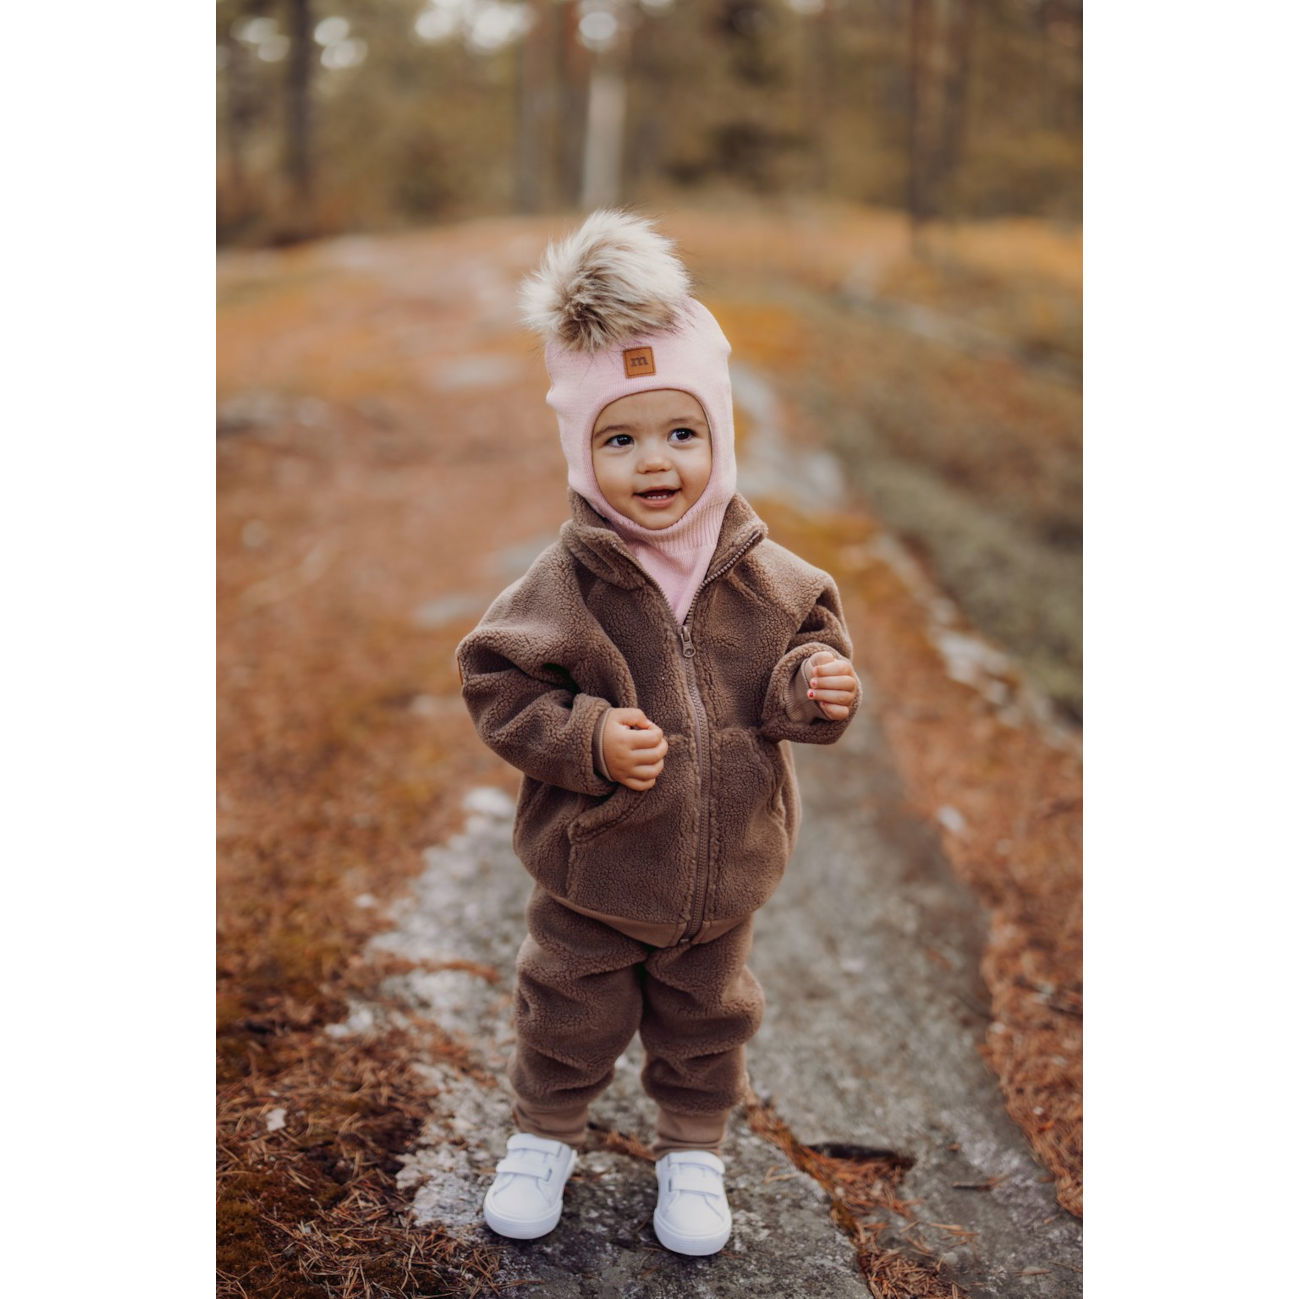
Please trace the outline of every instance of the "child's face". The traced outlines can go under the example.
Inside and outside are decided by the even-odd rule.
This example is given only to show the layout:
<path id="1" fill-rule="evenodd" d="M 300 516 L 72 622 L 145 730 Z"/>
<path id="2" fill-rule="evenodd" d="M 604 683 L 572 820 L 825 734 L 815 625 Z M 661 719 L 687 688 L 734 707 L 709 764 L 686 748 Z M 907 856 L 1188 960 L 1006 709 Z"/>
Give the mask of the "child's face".
<path id="1" fill-rule="evenodd" d="M 592 441 L 592 463 L 597 484 L 610 505 L 637 524 L 650 529 L 665 528 L 680 519 L 702 495 L 711 474 L 711 443 L 706 415 L 695 398 L 677 389 L 641 391 L 618 399 L 603 408 L 595 420 Z"/>

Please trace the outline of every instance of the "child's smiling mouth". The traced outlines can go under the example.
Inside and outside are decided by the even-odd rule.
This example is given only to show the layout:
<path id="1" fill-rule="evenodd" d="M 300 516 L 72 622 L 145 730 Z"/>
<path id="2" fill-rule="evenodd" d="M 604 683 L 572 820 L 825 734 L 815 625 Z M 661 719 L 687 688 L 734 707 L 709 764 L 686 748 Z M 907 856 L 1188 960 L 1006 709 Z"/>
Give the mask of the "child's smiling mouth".
<path id="1" fill-rule="evenodd" d="M 648 505 L 655 506 L 665 505 L 671 502 L 679 492 L 680 488 L 657 488 L 633 494 Z"/>

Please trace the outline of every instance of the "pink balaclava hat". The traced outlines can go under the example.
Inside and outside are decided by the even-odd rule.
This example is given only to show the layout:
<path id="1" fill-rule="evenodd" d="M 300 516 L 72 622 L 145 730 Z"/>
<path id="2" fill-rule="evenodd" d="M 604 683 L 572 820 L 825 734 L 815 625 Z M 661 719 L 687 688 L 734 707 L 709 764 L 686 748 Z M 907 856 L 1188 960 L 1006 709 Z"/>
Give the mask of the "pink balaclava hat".
<path id="1" fill-rule="evenodd" d="M 556 411 L 570 486 L 604 517 L 664 593 L 678 621 L 683 620 L 713 557 L 726 508 L 735 494 L 736 468 L 731 390 L 727 360 L 731 346 L 711 313 L 690 295 L 690 280 L 671 243 L 640 218 L 612 210 L 595 211 L 571 237 L 548 248 L 539 269 L 522 285 L 523 320 L 545 338 L 545 362 L 551 383 L 546 402 Z M 702 494 L 677 522 L 660 529 L 645 528 L 611 507 L 599 489 L 592 464 L 591 437 L 599 412 L 617 398 L 652 389 L 676 389 L 695 397 L 708 418 L 711 447 L 711 474 Z"/>

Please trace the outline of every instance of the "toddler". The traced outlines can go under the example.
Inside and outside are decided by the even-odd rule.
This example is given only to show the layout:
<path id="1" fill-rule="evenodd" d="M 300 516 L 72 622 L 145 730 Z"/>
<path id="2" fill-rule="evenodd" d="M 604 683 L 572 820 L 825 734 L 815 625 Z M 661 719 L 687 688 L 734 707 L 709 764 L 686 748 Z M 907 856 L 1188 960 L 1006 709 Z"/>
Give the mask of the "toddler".
<path id="1" fill-rule="evenodd" d="M 729 1113 L 745 1092 L 745 1045 L 761 1022 L 763 992 L 747 965 L 754 915 L 777 887 L 799 828 L 800 808 L 788 741 L 823 744 L 839 739 L 861 698 L 833 578 L 772 541 L 752 506 L 737 492 L 727 338 L 692 289 L 672 244 L 641 218 L 609 210 L 594 213 L 571 237 L 551 247 L 522 290 L 525 321 L 543 336 L 553 407 L 567 464 L 571 517 L 525 575 L 501 593 L 456 650 L 463 695 L 483 742 L 523 773 L 514 832 L 514 848 L 534 879 L 514 996 L 516 1039 L 508 1067 L 516 1125 L 483 1206 L 486 1223 L 501 1235 L 528 1240 L 555 1228 L 590 1104 L 611 1081 L 615 1062 L 638 1031 L 646 1053 L 642 1085 L 657 1105 L 655 1234 L 666 1248 L 692 1256 L 716 1253 L 731 1235 L 721 1152 Z"/>

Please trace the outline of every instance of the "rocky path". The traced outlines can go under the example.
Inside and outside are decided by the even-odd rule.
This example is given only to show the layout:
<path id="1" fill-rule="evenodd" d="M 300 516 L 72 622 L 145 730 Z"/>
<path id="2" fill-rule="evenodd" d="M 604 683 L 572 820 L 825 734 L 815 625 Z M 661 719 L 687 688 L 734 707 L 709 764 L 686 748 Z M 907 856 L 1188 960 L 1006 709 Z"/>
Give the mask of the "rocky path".
<path id="1" fill-rule="evenodd" d="M 970 1296 L 1061 1296 L 1079 1293 L 1080 1224 L 1057 1205 L 1054 1187 L 1004 1108 L 997 1083 L 977 1051 L 988 1023 L 978 965 L 985 938 L 983 918 L 969 890 L 954 877 L 932 828 L 908 811 L 886 743 L 871 717 L 861 713 L 840 743 L 830 748 L 804 746 L 795 753 L 806 819 L 782 888 L 758 916 L 752 965 L 769 998 L 765 1022 L 750 1054 L 753 1081 L 803 1144 L 832 1152 L 890 1150 L 909 1162 L 900 1193 L 918 1201 L 916 1225 L 896 1218 L 887 1240 L 931 1248 Z"/>

